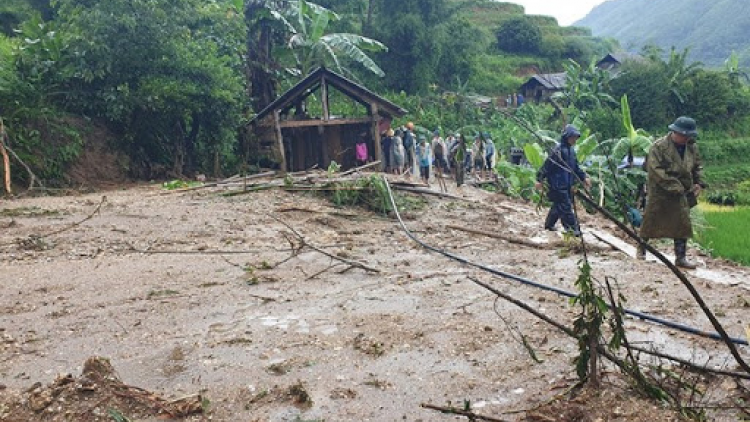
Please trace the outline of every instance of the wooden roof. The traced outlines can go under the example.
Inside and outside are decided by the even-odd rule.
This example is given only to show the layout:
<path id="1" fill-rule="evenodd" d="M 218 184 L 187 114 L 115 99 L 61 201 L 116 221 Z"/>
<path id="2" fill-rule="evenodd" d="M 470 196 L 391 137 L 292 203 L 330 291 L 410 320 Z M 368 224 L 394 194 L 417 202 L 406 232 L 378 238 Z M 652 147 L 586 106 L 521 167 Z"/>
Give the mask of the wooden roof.
<path id="1" fill-rule="evenodd" d="M 533 75 L 528 81 L 521 86 L 522 89 L 528 87 L 535 85 L 540 85 L 547 89 L 552 90 L 563 90 L 566 86 L 566 72 L 561 73 L 541 74 Z"/>
<path id="2" fill-rule="evenodd" d="M 631 60 L 640 62 L 644 61 L 644 57 L 640 55 L 635 53 L 625 52 L 618 52 L 614 53 L 610 53 L 596 63 L 596 66 L 599 67 L 606 63 L 612 63 L 621 64 L 627 61 Z"/>
<path id="3" fill-rule="evenodd" d="M 317 69 L 283 94 L 256 115 L 249 123 L 251 125 L 255 124 L 276 110 L 282 110 L 287 109 L 299 101 L 304 99 L 325 84 L 335 87 L 339 91 L 368 108 L 373 104 L 378 105 L 378 113 L 390 116 L 402 117 L 406 114 L 406 110 L 360 85 L 324 67 Z"/>

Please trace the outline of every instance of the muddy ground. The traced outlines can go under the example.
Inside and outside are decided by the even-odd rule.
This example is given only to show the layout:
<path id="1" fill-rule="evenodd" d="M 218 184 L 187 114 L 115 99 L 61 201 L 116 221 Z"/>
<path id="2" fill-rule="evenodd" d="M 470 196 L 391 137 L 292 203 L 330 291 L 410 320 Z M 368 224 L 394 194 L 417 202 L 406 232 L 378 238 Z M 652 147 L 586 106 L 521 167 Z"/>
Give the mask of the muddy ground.
<path id="1" fill-rule="evenodd" d="M 607 368 L 603 392 L 564 402 L 553 401 L 577 382 L 573 364 L 578 345 L 559 331 L 470 281 L 471 276 L 523 301 L 560 322 L 571 325 L 577 311 L 566 298 L 467 266 L 425 249 L 407 237 L 396 220 L 359 208 L 337 208 L 317 195 L 271 190 L 234 196 L 222 195 L 238 187 L 221 186 L 180 192 L 163 190 L 158 184 L 89 194 L 0 200 L 0 420 L 118 420 L 115 415 L 143 421 L 164 419 L 155 411 L 94 395 L 103 383 L 84 381 L 83 364 L 92 356 L 106 357 L 115 372 L 105 378 L 167 401 L 190 398 L 209 403 L 204 412 L 187 416 L 187 420 L 242 421 L 427 421 L 467 420 L 421 407 L 423 403 L 464 408 L 502 420 L 679 420 L 675 412 L 645 401 L 626 387 L 613 368 Z M 414 209 L 406 213 L 406 226 L 422 241 L 475 262 L 564 290 L 573 290 L 582 254 L 561 240 L 560 234 L 541 230 L 543 214 L 531 204 L 474 188 L 450 186 L 451 193 L 463 199 L 410 195 Z M 615 281 L 628 301 L 626 307 L 708 331 L 714 330 L 682 284 L 664 266 L 652 261 L 640 262 L 593 239 L 592 230 L 620 236 L 613 224 L 583 211 L 581 216 L 595 278 Z M 691 252 L 702 268 L 687 275 L 730 334 L 744 340 L 750 299 L 748 269 Z M 724 344 L 628 317 L 626 326 L 632 342 L 714 368 L 738 370 Z M 697 406 L 731 405 L 748 384 L 715 377 L 690 404 Z M 536 248 L 454 229 L 448 225 L 492 232 L 540 243 Z M 738 409 L 712 409 L 709 420 L 738 420 L 742 414 Z M 355 268 L 330 256 L 362 264 Z M 681 375 L 683 369 L 661 362 Z M 750 360 L 747 345 L 739 351 Z M 74 386 L 62 395 L 60 385 Z"/>

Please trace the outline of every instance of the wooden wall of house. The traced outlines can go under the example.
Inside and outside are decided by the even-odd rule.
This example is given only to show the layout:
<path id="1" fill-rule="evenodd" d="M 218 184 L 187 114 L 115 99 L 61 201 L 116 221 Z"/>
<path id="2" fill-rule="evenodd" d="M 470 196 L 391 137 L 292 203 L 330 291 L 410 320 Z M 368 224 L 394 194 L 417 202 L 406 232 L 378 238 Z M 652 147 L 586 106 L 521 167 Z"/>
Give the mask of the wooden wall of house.
<path id="1" fill-rule="evenodd" d="M 356 142 L 364 136 L 367 141 L 369 161 L 375 158 L 375 148 L 381 148 L 372 137 L 372 125 L 367 123 L 360 124 L 332 125 L 323 127 L 322 132 L 319 126 L 282 128 L 281 132 L 284 139 L 285 153 L 287 164 L 287 171 L 302 171 L 315 167 L 326 170 L 334 160 L 345 169 L 356 167 Z M 275 129 L 271 127 L 255 127 L 255 134 L 259 141 L 260 153 L 279 163 L 281 162 L 281 155 L 278 149 Z"/>

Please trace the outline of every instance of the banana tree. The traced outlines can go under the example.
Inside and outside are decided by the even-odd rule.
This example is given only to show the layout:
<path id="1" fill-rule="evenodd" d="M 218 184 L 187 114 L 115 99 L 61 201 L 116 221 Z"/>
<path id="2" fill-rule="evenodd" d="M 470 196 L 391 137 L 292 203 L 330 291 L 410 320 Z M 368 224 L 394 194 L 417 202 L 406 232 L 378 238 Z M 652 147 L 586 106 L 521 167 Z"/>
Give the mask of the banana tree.
<path id="1" fill-rule="evenodd" d="M 271 11 L 275 18 L 284 24 L 291 35 L 288 40 L 287 45 L 294 58 L 295 67 L 290 70 L 300 76 L 306 76 L 319 66 L 332 66 L 342 73 L 351 74 L 345 63 L 354 62 L 359 64 L 369 71 L 381 77 L 385 75 L 382 69 L 369 57 L 367 53 L 387 51 L 387 47 L 378 41 L 361 35 L 349 33 L 327 33 L 330 23 L 340 19 L 338 14 L 322 6 L 302 0 L 298 0 L 282 13 L 278 11 Z"/>
<path id="2" fill-rule="evenodd" d="M 627 136 L 616 140 L 612 149 L 612 158 L 618 162 L 627 156 L 627 161 L 628 167 L 633 167 L 634 159 L 635 156 L 646 157 L 653 141 L 652 137 L 642 129 L 635 129 L 633 124 L 629 105 L 627 95 L 623 95 L 621 99 L 621 106 L 623 125 L 627 132 Z"/>

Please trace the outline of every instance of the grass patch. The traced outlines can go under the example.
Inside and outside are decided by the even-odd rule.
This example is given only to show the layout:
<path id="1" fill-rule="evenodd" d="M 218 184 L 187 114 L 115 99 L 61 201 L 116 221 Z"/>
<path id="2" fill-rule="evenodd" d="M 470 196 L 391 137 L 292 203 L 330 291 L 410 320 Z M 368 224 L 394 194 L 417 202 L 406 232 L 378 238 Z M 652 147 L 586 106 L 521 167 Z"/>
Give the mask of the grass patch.
<path id="1" fill-rule="evenodd" d="M 750 238 L 747 233 L 748 221 L 750 221 L 750 207 L 723 207 L 715 205 L 700 204 L 707 227 L 700 231 L 697 240 L 702 246 L 712 251 L 713 256 L 726 258 L 744 265 L 750 265 Z"/>

